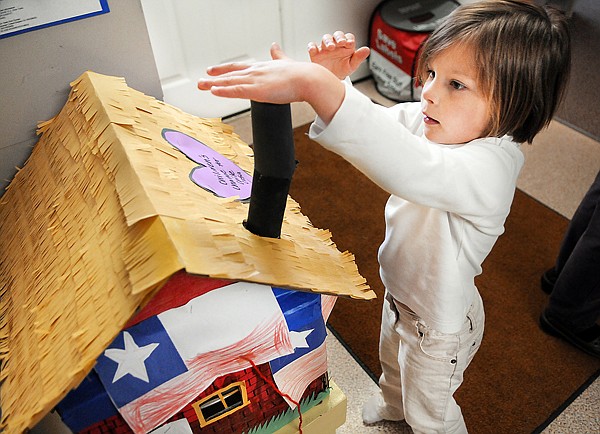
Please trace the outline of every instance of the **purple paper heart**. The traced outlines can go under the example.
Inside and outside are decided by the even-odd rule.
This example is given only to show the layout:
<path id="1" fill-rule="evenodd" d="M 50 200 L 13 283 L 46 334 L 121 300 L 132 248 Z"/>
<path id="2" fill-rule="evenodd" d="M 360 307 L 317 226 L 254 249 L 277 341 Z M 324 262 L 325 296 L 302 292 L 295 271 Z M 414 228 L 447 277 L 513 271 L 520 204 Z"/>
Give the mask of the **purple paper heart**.
<path id="1" fill-rule="evenodd" d="M 252 177 L 230 160 L 203 143 L 181 132 L 164 128 L 161 133 L 165 140 L 184 154 L 190 159 L 200 165 L 190 171 L 190 179 L 197 185 L 220 197 L 226 197 L 239 196 L 240 200 L 247 200 L 251 194 Z"/>

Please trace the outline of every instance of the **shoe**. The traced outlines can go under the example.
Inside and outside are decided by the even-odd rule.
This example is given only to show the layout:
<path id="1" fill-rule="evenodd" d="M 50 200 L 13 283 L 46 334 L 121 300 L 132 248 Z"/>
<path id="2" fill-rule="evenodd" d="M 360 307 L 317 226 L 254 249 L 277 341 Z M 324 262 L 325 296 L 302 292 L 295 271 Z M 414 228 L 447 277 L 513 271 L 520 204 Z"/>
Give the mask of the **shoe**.
<path id="1" fill-rule="evenodd" d="M 378 393 L 367 400 L 363 406 L 362 417 L 364 424 L 372 424 L 386 420 L 389 421 L 399 421 L 404 420 L 404 417 L 393 416 L 383 400 L 381 393 Z"/>
<path id="2" fill-rule="evenodd" d="M 600 358 L 600 326 L 595 324 L 591 328 L 578 332 L 574 332 L 571 327 L 562 324 L 549 318 L 544 310 L 540 317 L 540 328 L 547 334 L 561 338 L 577 348 L 590 355 Z"/>
<path id="3" fill-rule="evenodd" d="M 547 294 L 551 294 L 558 276 L 557 270 L 553 267 L 544 272 L 541 277 L 541 289 Z"/>

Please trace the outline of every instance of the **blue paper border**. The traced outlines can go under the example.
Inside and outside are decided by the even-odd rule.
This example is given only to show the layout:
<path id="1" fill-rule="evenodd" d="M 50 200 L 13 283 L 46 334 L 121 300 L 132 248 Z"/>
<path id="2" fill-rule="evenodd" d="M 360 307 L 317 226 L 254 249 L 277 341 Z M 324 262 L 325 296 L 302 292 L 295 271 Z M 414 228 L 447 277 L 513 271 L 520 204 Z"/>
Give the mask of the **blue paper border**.
<path id="1" fill-rule="evenodd" d="M 87 18 L 98 15 L 104 14 L 110 12 L 108 4 L 108 0 L 99 0 L 101 10 L 93 12 L 86 14 L 75 16 L 61 20 L 56 21 L 47 23 L 40 25 L 19 30 L 1 35 L 0 34 L 0 39 L 2 39 L 37 30 L 62 24 Z"/>

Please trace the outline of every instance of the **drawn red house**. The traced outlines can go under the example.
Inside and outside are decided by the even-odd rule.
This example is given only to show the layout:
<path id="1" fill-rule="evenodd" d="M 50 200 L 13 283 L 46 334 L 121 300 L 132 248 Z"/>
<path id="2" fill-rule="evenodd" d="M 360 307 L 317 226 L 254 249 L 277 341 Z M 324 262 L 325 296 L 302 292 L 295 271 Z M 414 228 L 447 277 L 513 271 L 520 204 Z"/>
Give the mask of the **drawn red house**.
<path id="1" fill-rule="evenodd" d="M 39 126 L 41 136 L 25 166 L 17 174 L 0 200 L 0 307 L 1 431 L 18 434 L 32 427 L 55 407 L 72 430 L 85 433 L 128 432 L 272 432 L 326 400 L 332 386 L 328 378 L 325 347 L 326 321 L 337 295 L 366 300 L 375 296 L 358 272 L 352 254 L 338 251 L 328 231 L 315 228 L 288 196 L 280 238 L 258 237 L 244 228 L 253 163 L 252 149 L 219 120 L 197 118 L 127 87 L 123 79 L 87 72 L 74 82 L 68 101 L 57 117 Z"/>
<path id="2" fill-rule="evenodd" d="M 156 427 L 176 423 L 194 432 L 252 432 L 253 427 L 264 432 L 272 432 L 299 416 L 297 406 L 302 400 L 304 412 L 320 402 L 328 395 L 327 361 L 325 343 L 325 321 L 336 299 L 332 296 L 274 288 L 262 285 L 211 279 L 190 275 L 182 271 L 175 274 L 146 307 L 127 324 L 124 330 L 99 359 L 95 368 L 81 385 L 67 396 L 57 408 L 62 418 L 74 432 L 87 433 L 116 432 L 146 432 Z M 189 345 L 198 359 L 186 366 L 175 347 L 180 347 L 183 354 L 187 351 Z M 187 332 L 191 329 L 202 331 L 202 337 Z M 162 336 L 163 328 L 169 329 L 168 335 Z M 214 339 L 205 339 L 207 333 L 213 334 Z"/>

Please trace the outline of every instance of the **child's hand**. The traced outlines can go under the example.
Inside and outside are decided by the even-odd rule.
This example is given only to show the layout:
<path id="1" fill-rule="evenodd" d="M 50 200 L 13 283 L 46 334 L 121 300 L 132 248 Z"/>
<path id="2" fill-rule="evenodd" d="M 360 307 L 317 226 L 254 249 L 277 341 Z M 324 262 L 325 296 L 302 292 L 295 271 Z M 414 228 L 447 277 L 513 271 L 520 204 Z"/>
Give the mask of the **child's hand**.
<path id="1" fill-rule="evenodd" d="M 315 63 L 295 61 L 287 57 L 277 44 L 273 44 L 270 52 L 273 60 L 269 61 L 253 63 L 231 63 L 214 66 L 207 69 L 208 78 L 198 80 L 197 87 L 201 90 L 209 90 L 213 95 L 230 98 L 240 98 L 263 102 L 278 104 L 284 104 L 302 101 L 308 102 L 316 112 L 326 123 L 330 121 L 341 104 L 344 97 L 345 91 L 343 84 L 330 72 L 325 68 Z"/>
<path id="2" fill-rule="evenodd" d="M 368 56 L 370 52 L 369 47 L 362 47 L 356 50 L 356 42 L 353 34 L 340 31 L 336 31 L 333 35 L 328 34 L 324 35 L 319 45 L 313 42 L 308 43 L 308 51 L 311 61 L 321 65 L 329 70 L 341 80 L 353 73 Z"/>
<path id="3" fill-rule="evenodd" d="M 253 63 L 246 63 L 240 62 L 217 65 L 208 68 L 206 73 L 213 78 L 200 79 L 197 86 L 201 90 L 209 90 L 215 95 L 224 97 L 249 99 L 261 102 L 266 102 L 278 104 L 283 104 L 302 100 L 305 88 L 308 84 L 304 79 L 312 65 L 306 62 L 297 62 L 287 57 L 276 43 L 271 48 L 271 56 L 273 60 Z"/>

